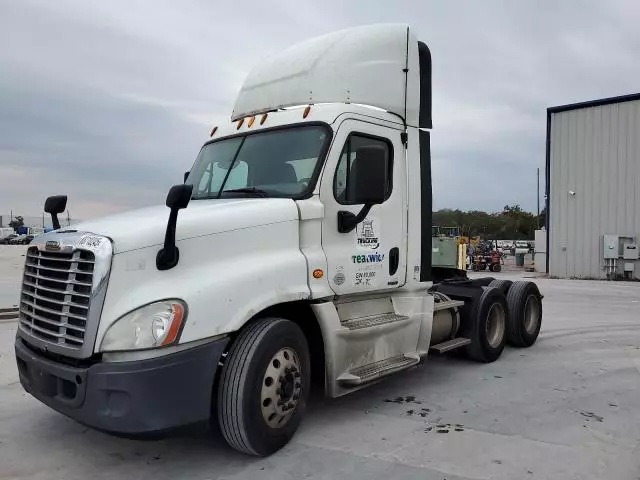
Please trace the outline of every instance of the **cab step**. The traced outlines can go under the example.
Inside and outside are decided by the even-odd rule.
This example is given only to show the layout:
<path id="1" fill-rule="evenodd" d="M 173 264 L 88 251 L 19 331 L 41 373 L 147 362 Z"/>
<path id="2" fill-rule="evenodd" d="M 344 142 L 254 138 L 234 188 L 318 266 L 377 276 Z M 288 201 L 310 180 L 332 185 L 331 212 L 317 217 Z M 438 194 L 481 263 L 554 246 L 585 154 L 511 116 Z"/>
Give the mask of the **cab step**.
<path id="1" fill-rule="evenodd" d="M 408 316 L 399 315 L 394 313 L 387 313 L 383 314 L 380 314 L 356 318 L 350 319 L 342 322 L 342 325 L 350 330 L 355 330 L 373 327 L 386 324 L 409 320 Z"/>
<path id="2" fill-rule="evenodd" d="M 382 377 L 416 365 L 420 362 L 420 356 L 416 354 L 406 354 L 379 361 L 371 364 L 356 368 L 338 377 L 337 381 L 344 386 L 353 387 L 370 382 Z"/>
<path id="3" fill-rule="evenodd" d="M 463 337 L 459 337 L 431 346 L 430 351 L 436 352 L 441 354 L 464 346 L 470 344 L 471 340 Z"/>

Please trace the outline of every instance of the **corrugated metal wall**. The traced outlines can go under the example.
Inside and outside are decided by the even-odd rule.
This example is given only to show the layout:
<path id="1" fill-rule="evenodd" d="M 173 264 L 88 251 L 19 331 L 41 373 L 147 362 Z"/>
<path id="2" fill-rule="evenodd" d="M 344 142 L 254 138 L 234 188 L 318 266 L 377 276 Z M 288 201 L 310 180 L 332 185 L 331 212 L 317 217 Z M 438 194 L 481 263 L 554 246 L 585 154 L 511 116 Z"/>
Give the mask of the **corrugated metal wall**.
<path id="1" fill-rule="evenodd" d="M 561 277 L 604 277 L 602 254 L 602 234 L 616 234 L 640 237 L 640 100 L 619 103 L 551 113 L 550 148 L 550 177 L 549 274 Z M 637 264 L 634 276 L 640 277 Z"/>

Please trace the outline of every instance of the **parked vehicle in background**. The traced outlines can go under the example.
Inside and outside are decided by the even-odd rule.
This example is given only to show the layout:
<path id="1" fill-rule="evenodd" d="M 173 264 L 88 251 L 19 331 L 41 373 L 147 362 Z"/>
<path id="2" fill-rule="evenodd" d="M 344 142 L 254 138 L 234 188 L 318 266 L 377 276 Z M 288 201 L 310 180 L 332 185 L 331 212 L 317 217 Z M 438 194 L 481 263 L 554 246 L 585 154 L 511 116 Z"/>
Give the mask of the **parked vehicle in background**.
<path id="1" fill-rule="evenodd" d="M 12 234 L 14 234 L 16 233 L 14 229 L 11 227 L 0 227 L 0 241 L 4 238 Z"/>
<path id="2" fill-rule="evenodd" d="M 9 244 L 12 239 L 18 236 L 16 233 L 12 233 L 5 236 L 0 237 L 0 244 Z"/>
<path id="3" fill-rule="evenodd" d="M 25 245 L 31 243 L 34 237 L 34 235 L 28 235 L 22 234 L 24 235 L 17 235 L 8 242 L 9 244 L 14 245 Z"/>
<path id="4" fill-rule="evenodd" d="M 17 235 L 10 239 L 8 243 L 12 245 L 14 245 L 21 244 L 24 238 L 26 238 L 26 235 L 22 234 L 23 235 Z"/>

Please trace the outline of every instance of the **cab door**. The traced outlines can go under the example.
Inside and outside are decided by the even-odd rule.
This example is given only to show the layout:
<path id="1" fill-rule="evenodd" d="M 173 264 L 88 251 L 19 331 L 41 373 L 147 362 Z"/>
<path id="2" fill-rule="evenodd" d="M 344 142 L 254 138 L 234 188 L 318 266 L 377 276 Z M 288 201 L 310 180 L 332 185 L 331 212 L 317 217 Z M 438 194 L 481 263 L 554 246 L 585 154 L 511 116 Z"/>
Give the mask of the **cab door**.
<path id="1" fill-rule="evenodd" d="M 407 213 L 406 202 L 405 151 L 400 138 L 400 130 L 358 120 L 344 120 L 338 128 L 324 170 L 319 194 L 325 211 L 322 227 L 322 245 L 327 259 L 329 284 L 337 296 L 399 288 L 406 280 Z M 374 206 L 366 202 L 366 185 L 384 189 L 384 194 Z M 374 175 L 374 170 L 378 169 L 384 164 L 385 175 Z"/>

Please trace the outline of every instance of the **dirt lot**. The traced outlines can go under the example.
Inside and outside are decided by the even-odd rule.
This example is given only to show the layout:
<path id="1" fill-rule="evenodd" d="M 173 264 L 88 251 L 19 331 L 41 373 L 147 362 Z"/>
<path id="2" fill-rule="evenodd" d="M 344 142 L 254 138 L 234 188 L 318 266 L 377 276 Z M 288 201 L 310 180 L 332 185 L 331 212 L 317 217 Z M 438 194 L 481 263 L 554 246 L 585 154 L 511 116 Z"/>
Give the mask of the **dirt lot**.
<path id="1" fill-rule="evenodd" d="M 119 439 L 88 429 L 45 407 L 23 392 L 18 380 L 12 352 L 16 323 L 0 324 L 0 478 L 5 479 L 215 479 L 464 479 L 637 479 L 640 471 L 640 322 L 640 284 L 627 284 L 535 279 L 545 297 L 543 329 L 537 345 L 525 350 L 508 348 L 497 362 L 485 366 L 454 357 L 432 357 L 420 366 L 341 399 L 313 399 L 310 412 L 290 446 L 268 459 L 248 458 L 229 449 L 216 435 L 194 435 L 148 442 Z M 0 293 L 15 297 L 18 287 L 5 280 Z M 513 277 L 514 273 L 502 273 L 501 278 Z M 22 263 L 18 250 L 14 257 Z"/>

